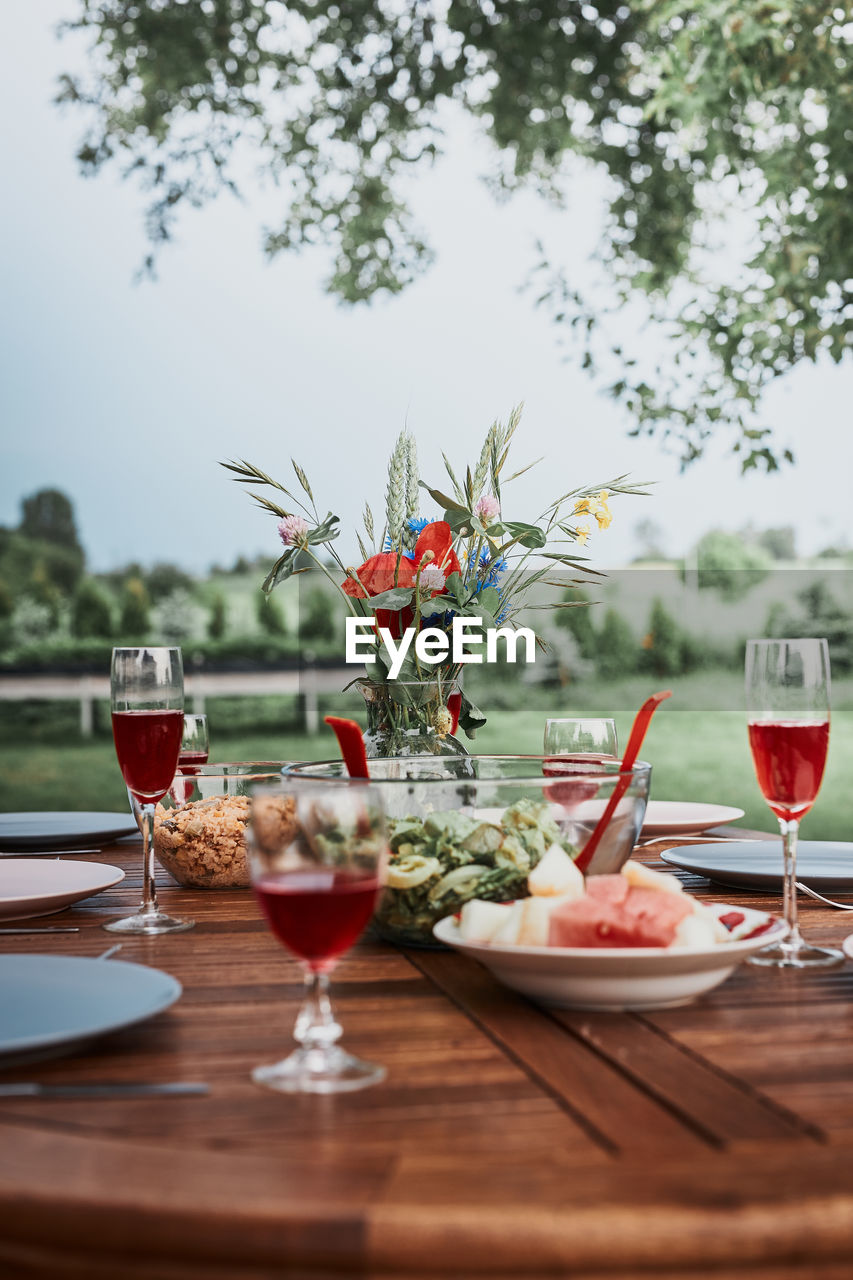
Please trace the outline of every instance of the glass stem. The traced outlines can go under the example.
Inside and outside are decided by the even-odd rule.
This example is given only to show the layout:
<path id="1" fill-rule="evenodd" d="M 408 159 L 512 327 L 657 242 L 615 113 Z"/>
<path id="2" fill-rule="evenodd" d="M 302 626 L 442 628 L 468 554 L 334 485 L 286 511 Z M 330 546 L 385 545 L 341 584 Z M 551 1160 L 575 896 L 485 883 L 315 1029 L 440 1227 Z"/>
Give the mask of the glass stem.
<path id="1" fill-rule="evenodd" d="M 155 807 L 153 803 L 146 803 L 141 806 L 142 829 L 143 839 L 143 894 L 140 906 L 140 913 L 147 915 L 155 915 L 159 912 L 154 875 L 153 829 L 154 825 Z"/>
<path id="2" fill-rule="evenodd" d="M 785 921 L 789 930 L 782 944 L 786 950 L 797 951 L 803 946 L 803 940 L 799 930 L 796 879 L 796 862 L 799 822 L 795 819 L 788 820 L 778 819 L 783 840 L 784 860 L 783 900 Z"/>
<path id="3" fill-rule="evenodd" d="M 306 1051 L 315 1050 L 326 1053 L 342 1035 L 342 1028 L 335 1018 L 329 994 L 329 977 L 327 973 L 310 970 L 305 974 L 305 999 L 298 1016 L 294 1030 L 294 1037 Z"/>

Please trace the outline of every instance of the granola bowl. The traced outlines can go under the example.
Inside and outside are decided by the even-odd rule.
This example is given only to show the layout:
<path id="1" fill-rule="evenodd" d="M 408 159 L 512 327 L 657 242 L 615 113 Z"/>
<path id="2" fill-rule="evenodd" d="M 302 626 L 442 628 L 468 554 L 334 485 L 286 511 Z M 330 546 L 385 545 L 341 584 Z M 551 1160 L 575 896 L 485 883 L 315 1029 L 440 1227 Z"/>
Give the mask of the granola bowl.
<path id="1" fill-rule="evenodd" d="M 233 762 L 189 767 L 177 773 L 169 790 L 156 807 L 153 838 L 154 852 L 160 864 L 177 882 L 186 887 L 204 889 L 249 888 L 250 880 L 247 858 L 246 828 L 249 816 L 251 790 L 258 784 L 272 786 L 280 781 L 285 762 Z M 289 823 L 293 808 L 293 799 L 282 796 L 279 801 L 281 812 L 278 817 L 284 827 Z"/>

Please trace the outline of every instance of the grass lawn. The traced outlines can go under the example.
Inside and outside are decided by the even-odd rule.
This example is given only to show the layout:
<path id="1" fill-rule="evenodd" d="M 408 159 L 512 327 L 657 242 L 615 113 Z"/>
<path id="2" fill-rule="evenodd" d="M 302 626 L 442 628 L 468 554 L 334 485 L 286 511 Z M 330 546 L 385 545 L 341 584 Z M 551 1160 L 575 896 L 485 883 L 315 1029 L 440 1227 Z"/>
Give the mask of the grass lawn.
<path id="1" fill-rule="evenodd" d="M 658 711 L 641 754 L 654 765 L 652 793 L 657 799 L 703 801 L 738 805 L 747 811 L 742 824 L 771 832 L 776 823 L 759 794 L 750 757 L 743 710 L 732 709 L 728 697 L 721 698 L 722 708 L 706 705 L 681 709 L 675 697 Z M 110 740 L 100 740 L 63 746 L 21 743 L 0 745 L 0 811 L 43 809 L 123 810 L 128 803 Z M 853 775 L 853 710 L 834 710 L 829 759 L 823 787 L 814 811 L 805 819 L 803 836 L 816 839 L 853 839 L 853 812 L 849 803 L 850 780 Z M 317 736 L 263 733 L 250 736 L 220 736 L 215 756 L 227 759 L 319 759 L 335 755 L 328 732 Z M 481 752 L 541 752 L 545 713 L 540 710 L 495 712 L 472 746 Z M 615 712 L 621 743 L 626 742 L 631 720 L 631 711 Z M 621 704 L 612 695 L 605 705 L 611 708 Z M 833 702 L 850 706 L 849 695 Z M 582 710 L 573 703 L 563 713 Z"/>

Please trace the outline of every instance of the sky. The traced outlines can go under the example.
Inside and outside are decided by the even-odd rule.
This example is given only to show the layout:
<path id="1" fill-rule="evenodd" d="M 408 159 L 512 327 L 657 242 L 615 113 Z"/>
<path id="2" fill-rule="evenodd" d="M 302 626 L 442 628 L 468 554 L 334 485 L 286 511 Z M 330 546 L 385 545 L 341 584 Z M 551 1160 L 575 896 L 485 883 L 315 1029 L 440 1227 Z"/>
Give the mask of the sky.
<path id="1" fill-rule="evenodd" d="M 589 543 L 592 560 L 605 568 L 627 562 L 637 553 L 636 523 L 651 519 L 661 528 L 666 553 L 683 556 L 707 529 L 795 524 L 802 554 L 853 539 L 851 399 L 853 368 L 824 365 L 796 370 L 767 393 L 763 417 L 797 453 L 797 465 L 779 474 L 743 477 L 723 438 L 686 475 L 658 440 L 629 440 L 630 418 L 597 390 L 557 341 L 554 327 L 521 289 L 539 237 L 583 271 L 583 254 L 595 243 L 598 189 L 594 175 L 578 174 L 568 212 L 557 212 L 529 194 L 497 206 L 478 176 L 489 168 L 486 146 L 464 122 L 453 127 L 446 158 L 410 187 L 415 212 L 438 256 L 433 269 L 401 296 L 352 309 L 342 306 L 322 290 L 331 259 L 324 249 L 267 262 L 261 252 L 261 227 L 275 222 L 276 196 L 251 177 L 242 203 L 227 197 L 182 219 L 175 244 L 162 254 L 157 283 L 133 282 L 146 249 L 142 220 L 143 196 L 114 171 L 84 180 L 73 157 L 85 119 L 52 103 L 58 74 L 81 66 L 80 44 L 55 38 L 56 22 L 76 12 L 73 0 L 8 7 L 0 56 L 0 116 L 9 127 L 2 145 L 4 193 L 0 208 L 0 431 L 0 526 L 18 524 L 21 498 L 43 487 L 59 487 L 71 497 L 91 569 L 101 571 L 131 562 L 174 561 L 197 573 L 241 555 L 278 554 L 274 519 L 257 510 L 217 464 L 241 456 L 287 483 L 291 455 L 305 468 L 321 508 L 334 510 L 350 528 L 367 500 L 382 511 L 387 457 L 404 424 L 418 436 L 423 478 L 443 486 L 442 448 L 459 471 L 474 463 L 489 422 L 525 402 L 514 458 L 519 466 L 543 454 L 546 460 L 505 495 L 506 516 L 529 521 L 559 492 L 624 473 L 655 482 L 651 497 L 616 500 L 612 527 Z"/>

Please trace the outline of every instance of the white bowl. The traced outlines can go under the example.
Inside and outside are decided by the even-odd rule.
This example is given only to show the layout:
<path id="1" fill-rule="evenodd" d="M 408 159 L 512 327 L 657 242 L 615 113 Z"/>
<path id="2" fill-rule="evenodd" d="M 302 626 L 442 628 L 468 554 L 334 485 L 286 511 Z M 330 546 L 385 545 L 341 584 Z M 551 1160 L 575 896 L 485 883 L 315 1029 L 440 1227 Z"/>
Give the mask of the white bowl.
<path id="1" fill-rule="evenodd" d="M 440 920 L 433 929 L 437 940 L 484 964 L 501 983 L 543 1004 L 555 1007 L 607 1011 L 638 1011 L 668 1008 L 686 1004 L 725 981 L 744 958 L 779 940 L 785 933 L 784 922 L 767 915 L 774 925 L 757 937 L 723 942 L 707 948 L 568 948 L 486 944 L 465 941 L 460 935 L 456 916 Z M 717 915 L 745 909 L 724 904 L 712 904 Z"/>

